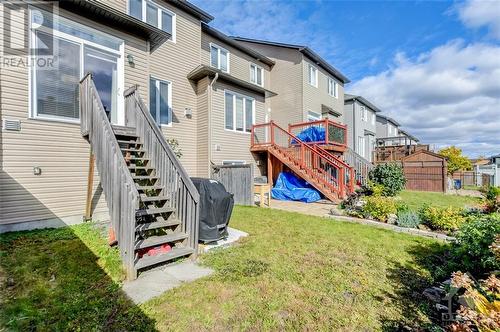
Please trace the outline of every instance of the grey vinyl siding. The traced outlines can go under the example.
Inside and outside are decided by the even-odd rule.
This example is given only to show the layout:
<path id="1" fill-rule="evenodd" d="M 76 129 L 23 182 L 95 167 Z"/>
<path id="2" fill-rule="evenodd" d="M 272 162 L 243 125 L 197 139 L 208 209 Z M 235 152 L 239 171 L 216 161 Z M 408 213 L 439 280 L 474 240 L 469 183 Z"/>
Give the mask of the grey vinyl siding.
<path id="1" fill-rule="evenodd" d="M 212 158 L 211 161 L 216 164 L 221 164 L 225 160 L 239 160 L 254 164 L 254 171 L 255 176 L 263 174 L 256 163 L 257 161 L 256 156 L 250 152 L 251 133 L 242 132 L 236 132 L 225 129 L 225 114 L 224 110 L 225 100 L 224 95 L 226 90 L 250 97 L 255 99 L 255 123 L 263 123 L 265 119 L 265 100 L 263 96 L 221 81 L 217 81 L 213 86 L 212 95 L 211 122 L 212 122 L 211 139 Z M 220 146 L 220 151 L 215 150 L 216 145 Z"/>
<path id="2" fill-rule="evenodd" d="M 331 75 L 327 73 L 324 69 L 310 61 L 307 57 L 303 56 L 302 66 L 303 70 L 303 100 L 304 98 L 303 107 L 303 121 L 307 121 L 307 112 L 310 111 L 321 114 L 322 112 L 322 104 L 341 114 L 339 118 L 329 117 L 338 122 L 341 122 L 344 108 L 344 90 L 343 83 L 336 79 Z M 309 82 L 309 78 L 308 73 L 310 64 L 318 70 L 318 78 L 317 87 L 312 86 Z M 338 85 L 338 98 L 331 96 L 328 92 L 328 78 L 333 79 Z"/>
<path id="3" fill-rule="evenodd" d="M 229 51 L 229 74 L 239 79 L 250 82 L 250 64 L 254 64 L 264 69 L 264 87 L 269 89 L 270 75 L 270 68 L 268 64 L 263 63 L 241 51 L 206 33 L 202 32 L 201 47 L 201 63 L 210 66 L 210 43 L 215 44 Z"/>
<path id="4" fill-rule="evenodd" d="M 377 126 L 372 123 L 372 117 L 376 114 L 372 109 L 356 100 L 357 101 L 349 101 L 345 103 L 344 110 L 344 118 L 348 128 L 348 146 L 360 155 L 363 155 L 363 150 L 365 158 L 371 161 L 373 148 L 373 142 L 370 142 L 370 138 L 374 139 L 377 132 Z M 367 121 L 362 121 L 361 108 L 364 107 L 367 109 Z M 365 145 L 361 147 L 358 144 L 358 137 L 365 137 Z M 373 133 L 373 135 L 369 135 L 368 133 Z"/>

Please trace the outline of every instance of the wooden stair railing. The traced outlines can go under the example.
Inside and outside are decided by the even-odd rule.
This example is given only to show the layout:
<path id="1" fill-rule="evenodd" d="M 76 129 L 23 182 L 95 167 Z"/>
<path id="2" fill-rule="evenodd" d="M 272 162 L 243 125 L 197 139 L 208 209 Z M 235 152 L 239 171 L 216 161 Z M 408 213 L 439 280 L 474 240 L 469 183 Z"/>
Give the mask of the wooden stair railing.
<path id="1" fill-rule="evenodd" d="M 198 242 L 199 194 L 137 93 L 137 86 L 128 89 L 125 94 L 125 126 L 119 127 L 110 123 L 105 112 L 91 76 L 87 74 L 80 84 L 80 102 L 81 134 L 88 139 L 95 157 L 97 167 L 110 215 L 112 227 L 115 233 L 123 262 L 129 279 L 135 279 L 139 270 L 167 262 L 180 257 L 197 254 Z M 157 252 L 153 254 L 151 248 L 156 248 Z"/>
<path id="2" fill-rule="evenodd" d="M 373 169 L 374 165 L 350 148 L 346 148 L 348 149 L 343 153 L 342 157 L 343 161 L 352 166 L 354 169 L 355 174 L 354 177 L 358 185 L 366 186 L 368 184 L 369 174 L 370 170 Z"/>
<path id="3" fill-rule="evenodd" d="M 199 209 L 199 203 L 200 197 L 198 192 L 185 169 L 181 164 L 151 115 L 141 98 L 138 92 L 138 86 L 136 85 L 124 92 L 126 109 L 125 120 L 125 126 L 136 127 L 136 132 L 142 141 L 144 147 L 149 153 L 150 164 L 155 167 L 159 176 L 159 183 L 165 187 L 166 195 L 171 197 L 168 203 L 170 207 L 175 208 L 177 212 L 177 217 L 181 222 L 182 230 L 188 234 L 187 240 L 189 247 L 193 249 L 195 257 L 198 251 Z"/>
<path id="4" fill-rule="evenodd" d="M 323 194 L 327 198 L 334 201 L 344 197 L 347 191 L 351 191 L 351 185 L 346 185 L 346 172 L 351 173 L 350 168 L 343 162 L 331 154 L 324 150 L 305 143 L 272 121 L 264 124 L 254 125 L 252 128 L 251 142 L 252 148 L 259 147 L 264 147 L 284 164 L 294 171 L 298 175 L 307 181 Z"/>
<path id="5" fill-rule="evenodd" d="M 112 225 L 118 243 L 121 256 L 128 277 L 133 279 L 136 274 L 134 264 L 135 252 L 134 248 L 135 236 L 135 215 L 139 207 L 139 193 L 129 171 L 122 153 L 95 86 L 90 73 L 80 81 L 80 108 L 81 130 L 82 135 L 88 139 L 93 153 L 96 157 L 96 164 L 99 174 L 101 185 L 106 198 Z"/>

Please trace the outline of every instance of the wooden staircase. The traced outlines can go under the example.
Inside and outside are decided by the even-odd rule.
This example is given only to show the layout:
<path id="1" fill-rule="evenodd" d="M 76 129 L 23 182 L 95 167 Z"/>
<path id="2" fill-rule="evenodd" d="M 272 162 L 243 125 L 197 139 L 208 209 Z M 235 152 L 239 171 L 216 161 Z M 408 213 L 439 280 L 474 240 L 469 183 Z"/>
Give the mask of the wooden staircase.
<path id="1" fill-rule="evenodd" d="M 310 145 L 303 142 L 298 138 L 271 121 L 270 123 L 256 125 L 252 127 L 252 134 L 251 151 L 267 151 L 288 167 L 295 173 L 309 183 L 324 195 L 328 199 L 335 202 L 341 199 L 354 190 L 354 173 L 352 168 L 337 157 L 318 146 Z"/>
<path id="2" fill-rule="evenodd" d="M 125 126 L 111 125 L 107 117 L 91 77 L 87 75 L 80 83 L 81 113 L 81 134 L 88 139 L 95 157 L 103 190 L 110 213 L 112 227 L 115 232 L 123 262 L 129 279 L 136 279 L 139 270 L 187 256 L 195 257 L 197 253 L 198 239 L 199 195 L 187 174 L 177 159 L 137 93 L 137 86 L 126 91 Z M 149 254 L 148 250 L 162 245 L 162 252 Z"/>

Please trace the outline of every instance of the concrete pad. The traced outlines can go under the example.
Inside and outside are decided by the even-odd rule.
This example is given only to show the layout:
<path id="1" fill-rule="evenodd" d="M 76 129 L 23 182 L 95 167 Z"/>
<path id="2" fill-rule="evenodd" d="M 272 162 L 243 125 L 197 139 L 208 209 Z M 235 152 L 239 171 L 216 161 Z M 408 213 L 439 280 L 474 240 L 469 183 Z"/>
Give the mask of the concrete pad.
<path id="1" fill-rule="evenodd" d="M 244 237 L 248 236 L 248 233 L 229 227 L 228 228 L 228 237 L 225 239 L 220 240 L 214 243 L 209 244 L 207 245 L 203 245 L 203 252 L 207 252 L 216 248 L 223 248 L 231 245 L 239 240 Z"/>
<path id="2" fill-rule="evenodd" d="M 176 278 L 161 270 L 153 270 L 155 271 L 150 271 L 140 274 L 138 279 L 124 283 L 122 287 L 123 291 L 127 294 L 132 301 L 137 304 L 144 303 L 152 298 L 160 295 L 166 291 L 175 287 L 179 286 L 182 282 Z"/>
<path id="3" fill-rule="evenodd" d="M 211 275 L 214 271 L 210 268 L 199 266 L 195 262 L 191 261 L 187 261 L 179 264 L 175 264 L 168 266 L 162 271 L 182 282 L 190 282 L 198 279 L 204 277 Z"/>

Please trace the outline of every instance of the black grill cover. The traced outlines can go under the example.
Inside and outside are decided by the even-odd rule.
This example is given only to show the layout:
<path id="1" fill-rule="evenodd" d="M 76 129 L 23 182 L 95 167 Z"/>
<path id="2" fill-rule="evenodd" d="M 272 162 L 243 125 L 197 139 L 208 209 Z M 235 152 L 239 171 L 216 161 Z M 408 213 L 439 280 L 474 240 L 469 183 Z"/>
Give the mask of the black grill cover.
<path id="1" fill-rule="evenodd" d="M 192 180 L 200 195 L 200 215 L 199 236 L 199 240 L 206 243 L 216 241 L 226 237 L 228 234 L 227 229 L 234 203 L 233 194 L 229 193 L 221 183 L 217 181 L 209 179 L 192 177 L 191 180 Z"/>

